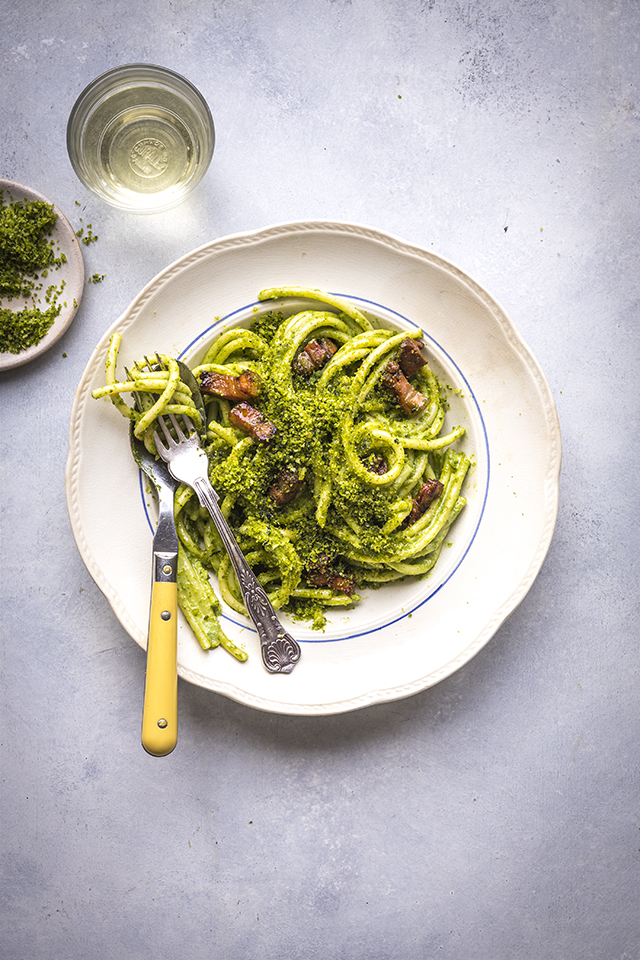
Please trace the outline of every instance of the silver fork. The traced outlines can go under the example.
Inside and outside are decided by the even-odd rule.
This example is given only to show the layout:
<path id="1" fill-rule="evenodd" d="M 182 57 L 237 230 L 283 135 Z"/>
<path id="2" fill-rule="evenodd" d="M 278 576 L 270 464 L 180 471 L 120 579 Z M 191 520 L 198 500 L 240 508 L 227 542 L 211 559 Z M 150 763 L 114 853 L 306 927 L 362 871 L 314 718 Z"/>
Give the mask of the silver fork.
<path id="1" fill-rule="evenodd" d="M 273 673 L 290 673 L 299 659 L 301 651 L 299 645 L 283 628 L 267 595 L 245 558 L 219 507 L 218 496 L 208 480 L 208 456 L 201 447 L 195 426 L 187 416 L 182 417 L 188 432 L 184 433 L 174 414 L 166 414 L 156 418 L 164 436 L 163 442 L 157 430 L 153 433 L 158 452 L 167 463 L 172 477 L 192 487 L 201 505 L 207 509 L 221 537 L 235 571 L 246 608 L 256 627 L 261 645 L 262 658 L 266 669 Z M 177 441 L 172 434 L 165 420 L 166 415 L 170 419 Z"/>

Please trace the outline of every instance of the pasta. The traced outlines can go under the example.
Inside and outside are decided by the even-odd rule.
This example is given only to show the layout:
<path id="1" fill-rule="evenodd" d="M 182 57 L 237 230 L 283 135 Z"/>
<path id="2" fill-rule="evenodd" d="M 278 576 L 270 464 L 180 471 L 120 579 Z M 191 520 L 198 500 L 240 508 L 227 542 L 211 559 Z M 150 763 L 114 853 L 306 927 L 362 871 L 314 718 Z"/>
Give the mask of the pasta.
<path id="1" fill-rule="evenodd" d="M 322 629 L 328 609 L 359 604 L 362 590 L 407 577 L 425 577 L 435 566 L 452 524 L 466 505 L 462 490 L 471 459 L 455 446 L 465 432 L 461 426 L 443 432 L 447 404 L 442 386 L 422 354 L 421 332 L 407 333 L 381 327 L 350 303 L 320 291 L 295 288 L 273 288 L 259 293 L 260 301 L 299 296 L 322 304 L 287 316 L 274 310 L 259 314 L 250 327 L 229 329 L 215 339 L 194 374 L 201 384 L 206 406 L 205 444 L 209 459 L 211 481 L 220 497 L 222 511 L 275 608 Z M 180 381 L 177 363 L 159 354 L 134 364 L 120 382 L 115 374 L 119 345 L 118 336 L 112 340 L 107 361 L 106 385 L 93 395 L 110 397 L 121 413 L 135 421 L 135 431 L 152 451 L 154 419 L 162 412 L 186 413 L 201 427 L 188 387 Z M 216 574 L 222 600 L 235 611 L 245 612 L 235 575 L 214 525 L 189 488 L 179 487 L 174 505 L 181 547 L 193 561 Z M 127 405 L 121 394 L 136 391 L 139 409 Z"/>

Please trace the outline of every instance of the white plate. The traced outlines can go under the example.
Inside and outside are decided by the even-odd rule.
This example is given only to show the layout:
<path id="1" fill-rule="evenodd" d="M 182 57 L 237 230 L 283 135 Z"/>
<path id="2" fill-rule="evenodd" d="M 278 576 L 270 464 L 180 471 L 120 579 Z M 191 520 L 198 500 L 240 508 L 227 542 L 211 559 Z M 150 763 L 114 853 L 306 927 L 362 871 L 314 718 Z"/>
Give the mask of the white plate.
<path id="1" fill-rule="evenodd" d="M 523 598 L 536 577 L 548 549 L 557 517 L 561 441 L 554 403 L 541 369 L 498 304 L 465 273 L 433 254 L 370 228 L 344 223 L 314 221 L 283 224 L 214 241 L 179 259 L 150 282 L 99 342 L 78 387 L 71 419 L 66 498 L 73 530 L 82 558 L 124 627 L 145 648 L 151 569 L 151 530 L 137 469 L 129 452 L 127 424 L 110 403 L 93 401 L 90 390 L 103 384 L 107 345 L 114 330 L 122 333 L 121 365 L 155 350 L 196 360 L 225 325 L 246 322 L 253 316 L 259 290 L 283 284 L 319 288 L 354 300 L 366 311 L 399 328 L 423 328 L 434 368 L 451 388 L 448 423 L 465 423 L 468 433 L 460 445 L 474 455 L 476 465 L 464 486 L 468 504 L 449 535 L 452 546 L 445 549 L 430 579 L 387 586 L 365 595 L 357 609 L 333 615 L 324 634 L 288 624 L 302 645 L 302 658 L 291 675 L 271 675 L 262 666 L 256 635 L 248 621 L 228 610 L 224 630 L 250 652 L 249 660 L 242 665 L 220 649 L 204 654 L 184 621 L 179 632 L 179 673 L 182 678 L 259 709 L 288 714 L 327 715 L 409 696 L 442 680 L 472 658 Z"/>
<path id="2" fill-rule="evenodd" d="M 57 257 L 64 252 L 67 261 L 57 269 L 50 269 L 47 278 L 43 282 L 43 291 L 52 284 L 59 288 L 64 281 L 64 289 L 58 300 L 61 310 L 47 333 L 38 343 L 18 353 L 0 352 L 0 371 L 14 368 L 26 364 L 48 351 L 67 329 L 75 317 L 84 289 L 84 264 L 79 242 L 71 225 L 59 208 L 53 204 L 57 220 L 51 236 Z M 51 205 L 51 201 L 33 189 L 10 180 L 0 179 L 0 188 L 4 195 L 4 203 L 15 201 L 30 200 L 42 201 Z M 34 305 L 32 298 L 7 300 L 0 298 L 0 305 L 15 311 Z M 42 294 L 36 300 L 36 305 L 45 310 L 49 307 Z"/>

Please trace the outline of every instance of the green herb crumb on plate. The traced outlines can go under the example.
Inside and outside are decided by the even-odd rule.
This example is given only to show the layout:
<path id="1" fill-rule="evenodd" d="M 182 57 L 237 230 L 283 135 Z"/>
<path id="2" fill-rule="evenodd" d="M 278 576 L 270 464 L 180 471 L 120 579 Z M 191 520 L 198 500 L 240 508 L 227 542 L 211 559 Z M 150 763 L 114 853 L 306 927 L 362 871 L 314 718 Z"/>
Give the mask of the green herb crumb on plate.
<path id="1" fill-rule="evenodd" d="M 73 318 L 81 297 L 84 271 L 79 245 L 67 220 L 53 204 L 36 192 L 11 181 L 0 180 L 0 369 L 21 365 L 48 349 L 62 334 Z"/>

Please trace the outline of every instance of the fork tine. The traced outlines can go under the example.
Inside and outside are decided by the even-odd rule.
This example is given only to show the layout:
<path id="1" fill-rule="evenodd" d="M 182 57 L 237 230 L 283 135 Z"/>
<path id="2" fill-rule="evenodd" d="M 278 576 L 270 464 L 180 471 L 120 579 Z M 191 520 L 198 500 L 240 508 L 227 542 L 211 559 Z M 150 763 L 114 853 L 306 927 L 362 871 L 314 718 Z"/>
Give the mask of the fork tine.
<path id="1" fill-rule="evenodd" d="M 179 442 L 183 442 L 186 438 L 184 433 L 174 414 L 170 413 L 168 415 L 174 429 Z"/>
<path id="2" fill-rule="evenodd" d="M 157 417 L 157 422 L 160 426 L 164 435 L 166 441 L 169 446 L 176 444 L 171 434 L 164 418 L 165 417 L 161 415 Z"/>
<path id="3" fill-rule="evenodd" d="M 134 390 L 132 393 L 134 400 L 135 407 L 138 412 L 141 412 L 142 408 L 140 391 Z M 125 366 L 124 368 L 126 376 L 128 380 L 133 381 L 134 378 L 130 370 Z"/>
<path id="4" fill-rule="evenodd" d="M 170 452 L 169 448 L 161 441 L 159 434 L 157 430 L 155 430 L 153 435 L 157 453 L 165 460 L 169 457 Z"/>

